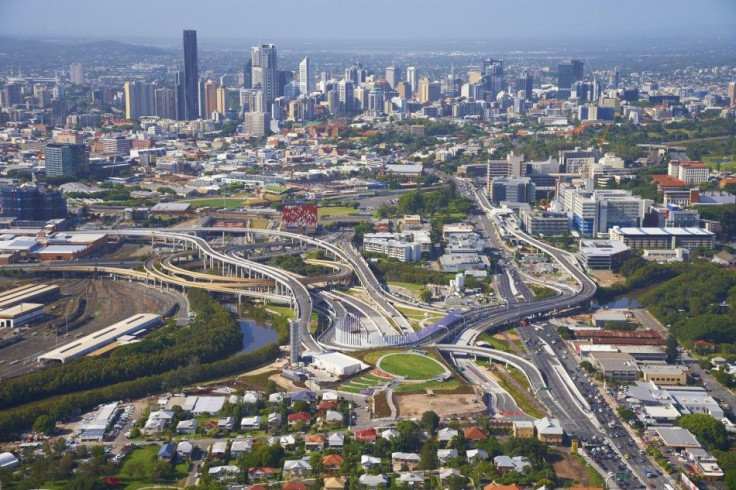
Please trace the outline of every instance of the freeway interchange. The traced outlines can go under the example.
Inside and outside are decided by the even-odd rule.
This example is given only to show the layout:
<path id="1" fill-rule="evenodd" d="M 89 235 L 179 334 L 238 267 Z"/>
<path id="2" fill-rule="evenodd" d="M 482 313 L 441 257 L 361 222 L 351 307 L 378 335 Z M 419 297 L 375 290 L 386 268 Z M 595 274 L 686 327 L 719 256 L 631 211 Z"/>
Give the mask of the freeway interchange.
<path id="1" fill-rule="evenodd" d="M 85 261 L 47 266 L 62 270 L 93 271 L 120 275 L 149 284 L 149 280 L 181 287 L 199 287 L 226 294 L 272 300 L 288 304 L 295 309 L 301 343 L 307 350 L 316 351 L 338 347 L 329 343 L 325 345 L 308 333 L 312 311 L 317 303 L 337 314 L 348 309 L 370 318 L 378 330 L 385 334 L 393 327 L 402 336 L 413 332 L 412 327 L 395 305 L 415 306 L 385 290 L 358 251 L 353 246 L 318 239 L 281 231 L 235 228 L 193 228 L 189 229 L 122 229 L 109 232 L 127 239 L 161 240 L 171 245 L 173 254 L 157 261 L 147 261 L 143 272 L 127 268 L 128 264 L 105 262 L 92 266 Z M 522 280 L 522 273 L 508 260 L 498 259 L 499 292 L 504 298 L 505 304 L 472 309 L 463 313 L 461 321 L 422 341 L 446 353 L 462 367 L 473 367 L 466 357 L 484 357 L 514 366 L 526 376 L 536 396 L 552 415 L 559 419 L 567 434 L 599 448 L 597 460 L 610 477 L 633 474 L 636 479 L 650 486 L 659 486 L 664 478 L 652 483 L 645 475 L 645 467 L 655 468 L 645 456 L 640 455 L 628 432 L 605 403 L 601 403 L 597 388 L 587 380 L 563 350 L 554 351 L 563 344 L 553 326 L 542 321 L 543 317 L 587 303 L 595 295 L 596 285 L 580 267 L 574 256 L 523 233 L 510 217 L 507 222 L 495 213 L 486 196 L 467 182 L 453 177 L 442 176 L 454 180 L 460 192 L 473 199 L 482 212 L 474 217 L 480 231 L 495 250 L 504 250 L 496 229 L 501 226 L 516 239 L 547 254 L 577 283 L 576 287 L 550 284 L 559 294 L 536 302 Z M 201 235 L 216 233 L 265 235 L 322 249 L 335 258 L 333 278 L 345 281 L 353 272 L 371 299 L 374 308 L 354 298 L 342 298 L 328 291 L 307 287 L 313 283 L 291 273 L 247 259 L 238 254 L 238 246 L 219 252 Z M 537 325 L 517 329 L 519 337 L 530 354 L 522 357 L 475 345 L 479 335 L 488 330 L 498 330 L 523 319 L 531 319 Z M 197 257 L 205 266 L 218 267 L 224 274 L 207 278 L 178 266 L 174 259 L 189 254 Z M 477 372 L 466 376 L 486 389 L 489 383 Z M 500 409 L 513 407 L 513 400 L 503 396 Z M 631 488 L 627 481 L 618 481 L 619 488 Z M 430 305 L 421 305 L 431 311 Z"/>

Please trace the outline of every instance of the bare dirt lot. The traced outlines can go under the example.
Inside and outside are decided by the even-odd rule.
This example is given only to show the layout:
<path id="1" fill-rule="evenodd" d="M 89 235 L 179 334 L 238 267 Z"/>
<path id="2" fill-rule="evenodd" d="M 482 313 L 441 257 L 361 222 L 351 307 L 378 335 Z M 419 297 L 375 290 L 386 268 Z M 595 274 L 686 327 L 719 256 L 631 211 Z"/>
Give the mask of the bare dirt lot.
<path id="1" fill-rule="evenodd" d="M 436 412 L 439 417 L 443 418 L 469 414 L 477 412 L 486 412 L 487 409 L 480 399 L 474 394 L 437 394 L 433 395 L 421 394 L 408 394 L 398 396 L 394 394 L 394 399 L 398 407 L 399 413 L 402 418 L 419 417 L 426 411 L 431 410 Z"/>
<path id="2" fill-rule="evenodd" d="M 559 478 L 571 481 L 580 486 L 586 487 L 591 486 L 587 469 L 583 465 L 580 459 L 570 454 L 556 453 L 551 453 L 549 460 L 552 464 L 554 472 Z"/>
<path id="3" fill-rule="evenodd" d="M 623 279 L 620 275 L 607 270 L 594 270 L 590 272 L 600 287 L 607 287 L 612 285 L 623 280 Z"/>

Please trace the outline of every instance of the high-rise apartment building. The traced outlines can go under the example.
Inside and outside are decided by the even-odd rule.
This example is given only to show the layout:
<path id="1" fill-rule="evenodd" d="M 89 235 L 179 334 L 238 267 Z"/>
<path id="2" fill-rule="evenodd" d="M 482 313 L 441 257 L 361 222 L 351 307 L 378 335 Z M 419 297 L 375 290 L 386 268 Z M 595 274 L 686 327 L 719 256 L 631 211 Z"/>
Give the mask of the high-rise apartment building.
<path id="1" fill-rule="evenodd" d="M 204 98 L 203 102 L 204 114 L 201 115 L 202 118 L 207 119 L 211 119 L 212 113 L 217 111 L 217 91 L 218 87 L 216 82 L 210 79 L 204 83 Z"/>
<path id="2" fill-rule="evenodd" d="M 78 63 L 70 64 L 69 75 L 70 83 L 80 85 L 84 84 L 84 74 L 83 65 Z"/>
<path id="3" fill-rule="evenodd" d="M 261 88 L 264 101 L 263 105 L 268 111 L 278 94 L 278 83 L 279 77 L 277 65 L 277 52 L 274 44 L 263 44 L 251 48 L 252 75 L 253 88 Z"/>
<path id="4" fill-rule="evenodd" d="M 299 66 L 299 90 L 301 94 L 308 95 L 314 91 L 314 77 L 313 75 L 309 57 L 305 57 L 301 62 Z"/>
<path id="5" fill-rule="evenodd" d="M 411 66 L 407 68 L 406 79 L 410 86 L 412 94 L 416 93 L 418 88 L 418 84 L 417 71 L 416 67 Z"/>
<path id="6" fill-rule="evenodd" d="M 164 88 L 159 88 L 154 91 L 154 111 L 155 115 L 164 119 L 176 119 L 177 115 L 176 100 L 176 93 L 173 89 L 162 87 Z"/>
<path id="7" fill-rule="evenodd" d="M 197 38 L 196 30 L 183 30 L 184 63 L 184 120 L 194 120 L 200 117 L 198 105 L 198 84 L 199 80 L 198 61 Z"/>
<path id="8" fill-rule="evenodd" d="M 217 88 L 216 95 L 216 111 L 219 113 L 224 115 L 227 114 L 228 104 L 228 89 L 223 86 Z"/>
<path id="9" fill-rule="evenodd" d="M 400 69 L 393 65 L 386 68 L 386 75 L 385 77 L 387 82 L 393 90 L 397 86 L 400 79 Z"/>
<path id="10" fill-rule="evenodd" d="M 243 73 L 243 88 L 248 89 L 253 88 L 252 67 L 253 69 L 252 60 L 249 58 L 245 63 Z"/>
<path id="11" fill-rule="evenodd" d="M 89 149 L 84 145 L 69 144 L 50 143 L 44 147 L 46 177 L 71 176 L 79 178 L 87 176 L 89 164 Z"/>
<path id="12" fill-rule="evenodd" d="M 353 82 L 345 80 L 341 80 L 338 85 L 339 109 L 341 113 L 352 112 L 354 109 L 354 87 Z"/>
<path id="13" fill-rule="evenodd" d="M 126 119 L 136 120 L 142 116 L 150 116 L 155 115 L 154 90 L 154 85 L 140 81 L 126 82 L 124 86 L 126 114 Z"/>
<path id="14" fill-rule="evenodd" d="M 729 103 L 730 107 L 736 107 L 736 82 L 730 82 L 728 86 L 728 91 Z"/>

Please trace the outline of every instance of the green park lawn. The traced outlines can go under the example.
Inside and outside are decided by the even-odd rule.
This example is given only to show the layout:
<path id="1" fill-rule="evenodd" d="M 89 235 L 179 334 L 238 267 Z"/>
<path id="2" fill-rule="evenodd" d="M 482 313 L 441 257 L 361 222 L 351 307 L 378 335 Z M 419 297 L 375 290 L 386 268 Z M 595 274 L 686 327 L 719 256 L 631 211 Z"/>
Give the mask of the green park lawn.
<path id="1" fill-rule="evenodd" d="M 139 488 L 152 486 L 151 474 L 155 463 L 157 459 L 157 454 L 160 448 L 157 444 L 152 446 L 145 446 L 133 449 L 124 459 L 118 473 L 115 477 L 121 479 L 126 490 L 130 490 Z M 188 463 L 180 463 L 175 466 L 175 480 L 180 480 L 184 478 L 188 475 Z M 140 478 L 132 479 L 135 474 L 139 474 Z"/>
<path id="2" fill-rule="evenodd" d="M 386 355 L 379 363 L 378 368 L 390 374 L 404 377 L 408 380 L 421 380 L 428 379 L 441 374 L 445 371 L 444 367 L 438 362 L 429 356 L 405 352 Z"/>
<path id="3" fill-rule="evenodd" d="M 408 283 L 404 282 L 388 282 L 387 284 L 390 286 L 400 287 L 411 291 L 421 291 L 423 290 L 425 286 L 424 285 Z"/>
<path id="4" fill-rule="evenodd" d="M 190 203 L 194 208 L 209 207 L 232 209 L 244 207 L 244 202 L 249 196 L 241 196 L 243 197 L 229 198 L 215 198 L 195 199 L 180 201 L 181 202 Z"/>
<path id="5" fill-rule="evenodd" d="M 359 214 L 359 211 L 355 208 L 343 206 L 336 206 L 332 207 L 318 207 L 318 217 L 337 216 L 343 216 Z"/>

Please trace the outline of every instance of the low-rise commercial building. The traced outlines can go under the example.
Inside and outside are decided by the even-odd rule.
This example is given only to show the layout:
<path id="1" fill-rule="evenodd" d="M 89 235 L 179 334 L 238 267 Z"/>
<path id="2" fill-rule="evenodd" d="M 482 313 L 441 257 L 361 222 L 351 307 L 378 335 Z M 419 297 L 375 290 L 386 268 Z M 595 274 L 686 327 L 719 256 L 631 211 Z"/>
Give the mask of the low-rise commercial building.
<path id="1" fill-rule="evenodd" d="M 617 353 L 597 352 L 590 355 L 594 361 L 596 366 L 607 378 L 620 383 L 629 383 L 635 381 L 639 373 L 639 369 L 634 359 L 630 355 L 623 353 Z"/>
<path id="2" fill-rule="evenodd" d="M 520 212 L 520 219 L 522 224 L 522 228 L 528 233 L 533 235 L 556 236 L 561 236 L 570 233 L 570 220 L 566 214 L 562 213 L 557 213 L 535 210 L 528 210 L 522 209 Z"/>
<path id="3" fill-rule="evenodd" d="M 486 256 L 473 253 L 464 253 L 460 254 L 448 254 L 442 255 L 439 259 L 442 272 L 450 272 L 454 273 L 472 270 L 484 270 L 490 266 L 490 262 Z"/>
<path id="4" fill-rule="evenodd" d="M 664 385 L 668 386 L 675 385 L 685 385 L 687 382 L 687 372 L 684 367 L 675 365 L 643 365 L 640 367 L 642 374 L 643 380 L 652 382 L 658 385 Z"/>
<path id="5" fill-rule="evenodd" d="M 585 266 L 589 270 L 617 270 L 620 266 L 631 254 L 629 246 L 621 242 L 605 240 L 580 240 L 580 256 Z"/>
<path id="6" fill-rule="evenodd" d="M 632 248 L 642 248 L 649 249 L 668 248 L 672 249 L 680 247 L 691 249 L 698 247 L 713 248 L 715 244 L 715 234 L 702 228 L 648 228 L 612 227 L 610 231 L 610 240 L 621 242 Z"/>

